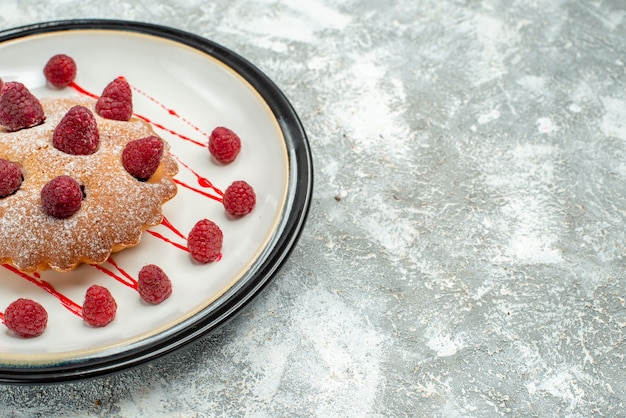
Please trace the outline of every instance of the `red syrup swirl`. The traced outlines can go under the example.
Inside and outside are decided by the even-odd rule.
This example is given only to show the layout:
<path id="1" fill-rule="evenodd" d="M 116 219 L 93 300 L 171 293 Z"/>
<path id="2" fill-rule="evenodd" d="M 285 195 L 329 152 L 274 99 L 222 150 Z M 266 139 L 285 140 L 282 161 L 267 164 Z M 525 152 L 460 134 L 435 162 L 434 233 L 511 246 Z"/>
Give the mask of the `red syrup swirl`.
<path id="1" fill-rule="evenodd" d="M 159 129 L 169 133 L 191 143 L 205 148 L 207 145 L 204 143 L 182 134 L 156 122 L 147 117 L 137 113 L 132 113 L 138 118 L 150 124 Z M 167 108 L 162 103 L 142 92 L 140 93 L 167 111 L 167 113 L 180 119 L 188 125 L 205 136 L 207 135 L 201 131 L 194 125 L 193 125 L 183 118 L 176 112 Z M 85 89 L 73 81 L 69 86 L 79 93 L 98 100 L 99 96 Z M 135 86 L 131 86 L 134 90 L 139 91 Z"/>
<path id="2" fill-rule="evenodd" d="M 161 224 L 169 229 L 177 235 L 184 240 L 185 240 L 188 238 L 183 234 L 171 224 L 171 222 L 165 217 L 163 217 L 162 222 Z"/>
<path id="3" fill-rule="evenodd" d="M 82 306 L 73 301 L 61 293 L 55 290 L 53 286 L 46 281 L 41 279 L 41 276 L 37 273 L 35 273 L 31 276 L 21 271 L 14 267 L 4 263 L 2 266 L 17 275 L 36 285 L 58 299 L 65 308 L 76 315 L 82 318 Z"/>
<path id="4" fill-rule="evenodd" d="M 177 179 L 173 179 L 173 181 L 177 184 L 194 192 L 208 198 L 215 200 L 219 202 L 222 202 L 222 197 L 215 196 L 202 190 L 198 189 L 183 182 Z"/>
<path id="5" fill-rule="evenodd" d="M 144 121 L 154 126 L 155 127 L 171 134 L 199 146 L 205 147 L 205 144 L 180 133 L 164 126 L 164 125 L 157 123 L 146 117 L 138 114 L 134 113 L 135 116 Z"/>
<path id="6" fill-rule="evenodd" d="M 83 88 L 74 82 L 71 82 L 69 86 L 81 94 L 90 97 L 94 99 L 98 99 L 100 97 L 96 95 Z"/>
<path id="7" fill-rule="evenodd" d="M 146 230 L 146 232 L 163 241 L 174 246 L 175 247 L 187 252 L 189 252 L 189 249 L 184 245 L 178 243 L 153 230 Z"/>
<path id="8" fill-rule="evenodd" d="M 178 161 L 180 165 L 181 165 L 192 173 L 196 178 L 199 185 L 204 188 L 212 189 L 218 196 L 215 196 L 201 190 L 195 188 L 179 180 L 175 179 L 174 181 L 178 184 L 204 196 L 210 198 L 219 202 L 222 202 L 224 193 L 221 190 L 214 186 L 210 180 L 202 176 L 194 170 L 177 156 L 171 153 L 169 154 Z"/>
<path id="9" fill-rule="evenodd" d="M 138 281 L 129 274 L 124 270 L 118 266 L 111 256 L 106 261 L 110 264 L 119 272 L 119 275 L 101 265 L 91 265 L 95 268 L 105 274 L 115 279 L 119 282 L 134 290 L 138 290 Z"/>
<path id="10" fill-rule="evenodd" d="M 184 245 L 177 243 L 174 241 L 153 230 L 147 230 L 146 232 L 162 240 L 167 243 L 172 245 L 184 251 L 189 252 L 189 249 Z M 181 238 L 186 241 L 187 237 L 174 227 L 169 220 L 165 217 L 163 217 L 161 224 L 171 230 L 175 234 Z"/>
<path id="11" fill-rule="evenodd" d="M 192 128 L 196 131 L 203 136 L 208 138 L 208 135 L 197 126 L 184 117 L 180 115 L 173 109 L 166 107 L 165 105 L 134 85 L 131 85 L 131 88 L 138 93 L 145 97 L 149 100 L 156 104 L 171 115 L 179 119 L 187 125 Z M 204 147 L 206 145 L 195 141 L 191 141 Z"/>

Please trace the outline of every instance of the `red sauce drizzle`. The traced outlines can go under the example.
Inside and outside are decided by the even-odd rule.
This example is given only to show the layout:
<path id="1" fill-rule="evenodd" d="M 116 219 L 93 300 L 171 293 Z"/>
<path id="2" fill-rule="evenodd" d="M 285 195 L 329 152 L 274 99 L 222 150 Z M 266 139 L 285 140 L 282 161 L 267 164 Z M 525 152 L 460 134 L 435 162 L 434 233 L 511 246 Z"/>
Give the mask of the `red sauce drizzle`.
<path id="1" fill-rule="evenodd" d="M 180 164 L 193 173 L 196 177 L 200 186 L 214 190 L 219 196 L 214 196 L 201 190 L 195 188 L 179 180 L 173 180 L 183 187 L 187 188 L 201 195 L 220 202 L 222 201 L 223 192 L 218 189 L 206 178 L 201 176 L 187 165 L 180 158 L 175 155 L 170 153 Z M 191 138 L 155 122 L 148 118 L 140 114 L 134 113 L 135 116 L 154 126 L 182 139 L 206 148 L 206 144 Z M 130 87 L 157 104 L 171 115 L 176 117 L 182 120 L 201 134 L 207 137 L 206 133 L 202 132 L 199 128 L 180 116 L 177 112 L 167 107 L 157 100 L 134 86 Z M 98 96 L 90 92 L 73 81 L 69 86 L 81 94 L 97 99 Z"/>
<path id="2" fill-rule="evenodd" d="M 183 234 L 171 224 L 169 220 L 165 217 L 163 217 L 162 222 L 161 224 L 169 229 L 173 232 L 180 237 L 185 240 L 188 238 Z"/>
<path id="3" fill-rule="evenodd" d="M 101 265 L 92 265 L 93 267 L 115 279 L 119 282 L 135 290 L 139 289 L 138 288 L 138 282 L 129 274 L 124 270 L 118 266 L 116 262 L 110 257 L 106 260 L 110 264 L 121 274 L 121 276 L 106 268 Z"/>
<path id="4" fill-rule="evenodd" d="M 141 119 L 157 128 L 167 132 L 184 140 L 202 147 L 207 147 L 207 144 L 196 140 L 171 129 L 161 124 L 155 122 L 145 116 L 136 113 L 132 113 L 138 118 Z M 73 81 L 69 86 L 81 94 L 88 96 L 97 100 L 99 96 L 85 89 Z M 141 93 L 152 101 L 159 104 L 163 109 L 167 110 L 169 114 L 177 117 L 185 121 L 187 121 L 182 118 L 174 111 L 167 108 L 155 99 L 148 96 L 144 93 Z M 191 126 L 199 132 L 202 133 L 198 128 L 188 123 Z M 137 89 L 134 86 L 133 89 Z"/>
<path id="5" fill-rule="evenodd" d="M 16 268 L 7 264 L 3 264 L 2 266 L 19 276 L 36 285 L 58 299 L 64 307 L 77 316 L 82 317 L 82 306 L 76 303 L 64 295 L 54 289 L 52 285 L 44 280 L 41 280 L 40 275 L 36 273 L 32 276 L 20 271 Z"/>
<path id="6" fill-rule="evenodd" d="M 163 125 L 153 121 L 147 117 L 134 113 L 135 116 L 141 119 L 157 128 L 167 132 L 184 140 L 190 142 L 194 144 L 203 147 L 207 146 L 203 143 L 189 137 L 178 132 L 166 127 Z"/>
<path id="7" fill-rule="evenodd" d="M 82 94 L 90 97 L 95 99 L 99 99 L 97 98 L 100 97 L 88 91 L 80 86 L 74 82 L 71 82 L 69 86 L 78 92 Z"/>
<path id="8" fill-rule="evenodd" d="M 187 252 L 189 251 L 187 247 L 186 246 L 173 241 L 170 239 L 155 231 L 149 230 L 146 231 L 146 232 L 168 243 L 182 250 Z"/>
<path id="9" fill-rule="evenodd" d="M 147 230 L 146 232 L 162 240 L 167 243 L 172 245 L 184 251 L 189 251 L 186 246 L 175 242 L 166 237 L 159 233 L 151 230 Z M 187 239 L 185 235 L 181 233 L 178 229 L 173 226 L 169 220 L 165 217 L 163 217 L 161 224 L 171 230 L 175 234 L 181 238 L 186 241 Z"/>
<path id="10" fill-rule="evenodd" d="M 184 117 L 181 116 L 174 110 L 165 106 L 164 104 L 137 87 L 132 85 L 131 86 L 132 89 L 146 98 L 159 106 L 164 110 L 174 117 L 178 118 L 190 127 L 205 137 L 209 138 L 208 137 L 207 133 L 204 132 L 197 126 Z M 204 143 L 200 145 L 206 146 Z"/>
<path id="11" fill-rule="evenodd" d="M 198 183 L 202 187 L 212 189 L 220 197 L 216 197 L 212 196 L 210 197 L 216 200 L 221 201 L 221 197 L 225 194 L 221 190 L 214 186 L 210 180 L 205 177 L 201 176 L 199 173 L 194 170 L 177 156 L 171 153 L 169 154 L 178 161 L 180 165 L 181 165 L 191 172 L 196 178 Z M 184 184 L 184 186 L 194 190 L 191 186 Z"/>
<path id="12" fill-rule="evenodd" d="M 199 189 L 193 187 L 177 179 L 173 179 L 174 182 L 183 187 L 193 191 L 201 195 L 219 202 L 222 202 L 223 199 L 220 197 L 212 195 L 211 194 Z"/>

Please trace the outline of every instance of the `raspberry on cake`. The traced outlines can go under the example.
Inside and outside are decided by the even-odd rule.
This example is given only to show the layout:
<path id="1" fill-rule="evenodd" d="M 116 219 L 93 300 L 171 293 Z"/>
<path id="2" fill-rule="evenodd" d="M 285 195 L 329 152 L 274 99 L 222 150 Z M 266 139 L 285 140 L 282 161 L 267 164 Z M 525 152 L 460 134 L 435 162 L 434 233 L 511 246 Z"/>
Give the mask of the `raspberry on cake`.
<path id="1" fill-rule="evenodd" d="M 76 63 L 70 56 L 63 54 L 57 54 L 50 58 L 46 65 L 44 67 L 44 76 L 49 83 L 55 87 L 60 88 L 65 87 L 72 83 L 76 77 L 77 69 Z"/>
<path id="2" fill-rule="evenodd" d="M 23 179 L 19 165 L 13 162 L 0 158 L 0 198 L 6 197 L 12 194 L 19 189 Z"/>
<path id="3" fill-rule="evenodd" d="M 149 179 L 157 169 L 163 154 L 164 145 L 161 138 L 153 136 L 134 140 L 129 142 L 124 149 L 122 155 L 122 163 L 125 169 L 134 177 L 142 181 Z"/>
<path id="4" fill-rule="evenodd" d="M 144 230 L 162 222 L 162 205 L 177 194 L 177 187 L 172 178 L 178 171 L 177 163 L 169 153 L 169 145 L 162 139 L 163 152 L 156 169 L 146 181 L 139 181 L 128 174 L 122 162 L 122 152 L 129 142 L 157 135 L 148 123 L 138 118 L 122 121 L 103 118 L 95 112 L 96 101 L 88 97 L 41 98 L 41 105 L 47 119 L 39 125 L 15 131 L 0 130 L 0 157 L 18 165 L 24 178 L 17 191 L 0 199 L 0 263 L 6 263 L 24 272 L 31 272 L 52 269 L 62 272 L 72 270 L 82 263 L 97 264 L 105 262 L 112 253 L 138 245 Z M 96 131 L 100 139 L 92 154 L 82 155 L 85 149 L 94 149 Z M 74 112 L 80 115 L 72 122 L 60 122 Z M 61 176 L 66 176 L 76 182 L 53 180 Z M 79 126 L 87 127 L 88 137 Z M 53 143 L 56 129 L 57 145 Z M 90 122 L 92 117 L 95 121 L 96 127 Z M 59 128 L 60 124 L 68 129 Z"/>
<path id="5" fill-rule="evenodd" d="M 45 115 L 41 104 L 37 98 L 30 92 L 26 86 L 19 82 L 7 82 L 2 85 L 0 92 L 0 124 L 10 131 L 15 131 L 39 125 L 45 120 Z"/>
<path id="6" fill-rule="evenodd" d="M 55 148 L 68 154 L 77 155 L 88 155 L 92 154 L 97 150 L 99 143 L 99 133 L 95 118 L 90 110 L 84 106 L 77 105 L 72 107 L 63 117 L 55 129 L 53 135 L 53 144 Z"/>
<path id="7" fill-rule="evenodd" d="M 83 191 L 80 185 L 71 176 L 63 175 L 54 178 L 45 185 L 41 191 L 41 196 L 43 211 L 50 216 L 57 218 L 66 218 L 71 216 L 77 212 L 81 206 L 83 198 Z"/>
<path id="8" fill-rule="evenodd" d="M 103 91 L 97 102 L 95 107 L 97 114 L 105 118 L 114 120 L 127 121 L 131 119 L 133 110 L 132 101 L 132 93 L 129 83 L 122 77 L 118 77 L 108 84 Z"/>

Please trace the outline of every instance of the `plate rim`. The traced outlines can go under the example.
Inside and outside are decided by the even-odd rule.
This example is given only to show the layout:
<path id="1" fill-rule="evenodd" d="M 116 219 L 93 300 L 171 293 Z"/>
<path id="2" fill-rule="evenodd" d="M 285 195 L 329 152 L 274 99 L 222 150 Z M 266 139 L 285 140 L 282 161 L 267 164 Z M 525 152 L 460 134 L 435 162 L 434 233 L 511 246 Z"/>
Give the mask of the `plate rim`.
<path id="1" fill-rule="evenodd" d="M 309 213 L 313 190 L 313 165 L 311 149 L 304 127 L 293 106 L 276 84 L 256 66 L 239 54 L 211 40 L 187 31 L 159 24 L 119 19 L 68 19 L 41 22 L 0 30 L 0 43 L 30 36 L 65 31 L 96 30 L 137 33 L 164 39 L 186 46 L 212 57 L 235 72 L 253 87 L 270 109 L 282 133 L 287 151 L 288 165 L 288 187 L 283 219 L 265 258 L 261 260 L 257 270 L 245 280 L 239 281 L 215 301 L 177 329 L 164 336 L 159 334 L 143 342 L 112 353 L 53 364 L 24 366 L 0 366 L 0 384 L 40 384 L 61 383 L 100 377 L 137 367 L 172 353 L 221 327 L 236 316 L 265 289 L 289 257 L 300 237 Z"/>

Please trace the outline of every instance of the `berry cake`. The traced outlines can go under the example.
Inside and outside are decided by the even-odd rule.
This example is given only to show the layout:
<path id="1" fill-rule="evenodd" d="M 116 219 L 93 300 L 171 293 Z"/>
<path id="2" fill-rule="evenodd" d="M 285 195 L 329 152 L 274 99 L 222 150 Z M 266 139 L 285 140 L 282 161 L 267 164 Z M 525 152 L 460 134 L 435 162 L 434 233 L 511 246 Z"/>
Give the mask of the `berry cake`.
<path id="1" fill-rule="evenodd" d="M 172 178 L 178 171 L 178 166 L 168 152 L 169 146 L 156 135 L 148 123 L 133 117 L 128 120 L 115 120 L 102 117 L 96 110 L 96 100 L 84 97 L 40 99 L 44 117 L 34 126 L 30 123 L 22 129 L 11 127 L 0 127 L 0 158 L 7 161 L 0 164 L 8 172 L 15 171 L 13 164 L 17 164 L 21 171 L 21 179 L 9 179 L 11 185 L 17 184 L 17 188 L 9 187 L 7 195 L 0 198 L 0 263 L 6 263 L 26 273 L 45 270 L 70 271 L 82 263 L 98 264 L 106 261 L 111 253 L 137 245 L 144 230 L 162 222 L 162 205 L 176 195 L 177 188 Z M 150 149 L 143 153 L 134 146 L 130 156 L 122 157 L 127 144 L 144 138 Z M 141 166 L 142 158 L 150 166 L 138 175 L 131 174 L 126 166 Z"/>

